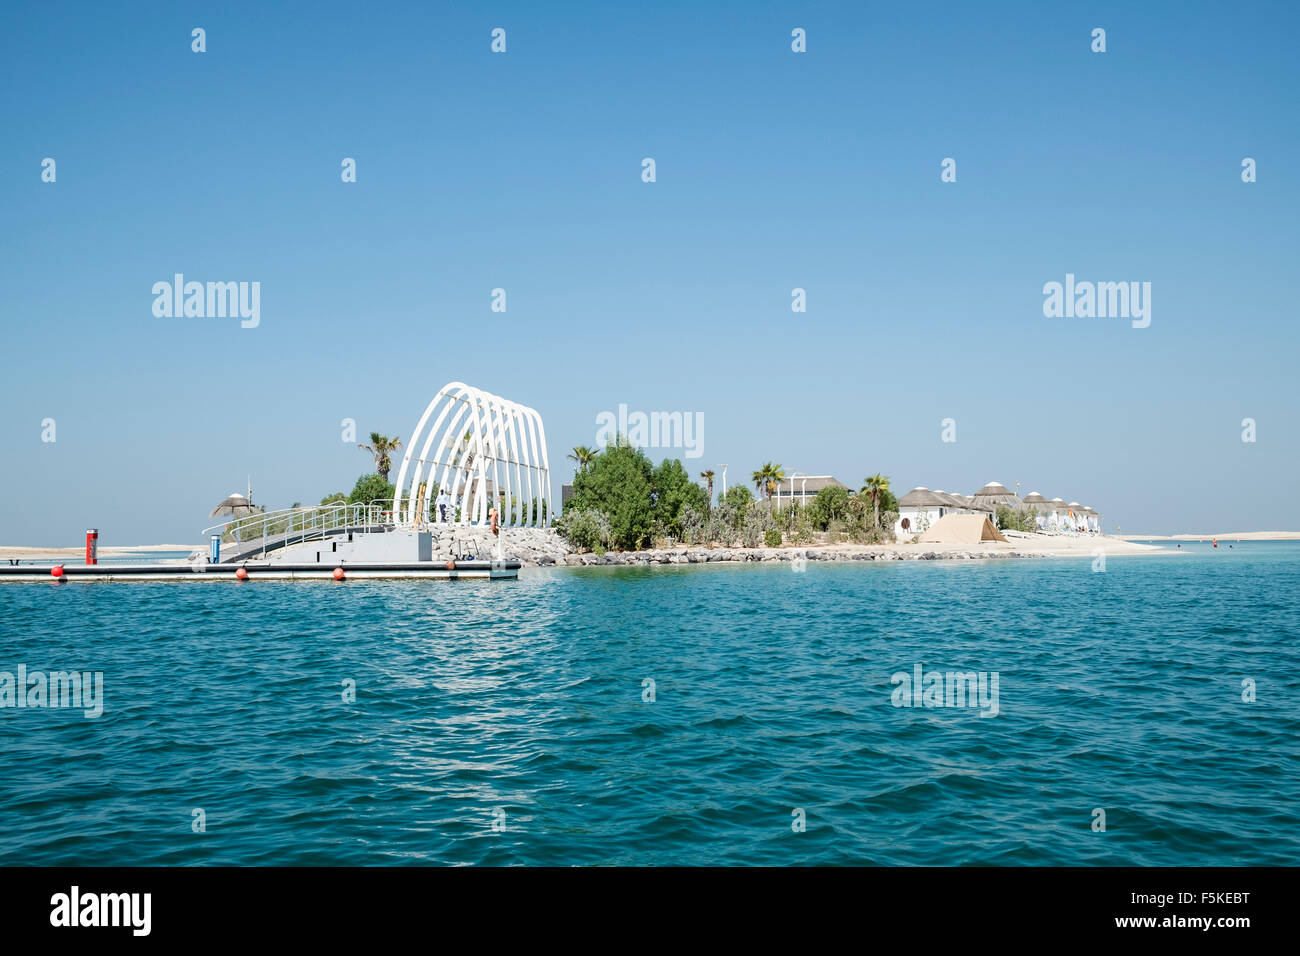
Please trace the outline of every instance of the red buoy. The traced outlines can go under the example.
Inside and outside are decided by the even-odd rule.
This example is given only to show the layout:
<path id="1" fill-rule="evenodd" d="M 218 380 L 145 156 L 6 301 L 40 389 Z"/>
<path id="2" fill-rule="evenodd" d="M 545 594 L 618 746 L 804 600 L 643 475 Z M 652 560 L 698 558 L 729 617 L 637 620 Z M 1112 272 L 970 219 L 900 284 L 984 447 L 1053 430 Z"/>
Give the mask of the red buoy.
<path id="1" fill-rule="evenodd" d="M 235 575 L 236 578 L 241 581 L 247 580 L 248 574 L 244 567 L 241 567 L 236 570 Z"/>
<path id="2" fill-rule="evenodd" d="M 51 570 L 51 575 L 56 579 L 61 580 L 64 576 L 64 569 L 63 565 L 56 565 Z"/>
<path id="3" fill-rule="evenodd" d="M 445 565 L 446 569 L 451 570 L 455 569 L 456 565 L 454 560 L 448 560 Z"/>
<path id="4" fill-rule="evenodd" d="M 345 573 L 343 567 L 336 567 L 333 572 L 333 578 L 337 581 L 343 581 L 345 578 Z"/>

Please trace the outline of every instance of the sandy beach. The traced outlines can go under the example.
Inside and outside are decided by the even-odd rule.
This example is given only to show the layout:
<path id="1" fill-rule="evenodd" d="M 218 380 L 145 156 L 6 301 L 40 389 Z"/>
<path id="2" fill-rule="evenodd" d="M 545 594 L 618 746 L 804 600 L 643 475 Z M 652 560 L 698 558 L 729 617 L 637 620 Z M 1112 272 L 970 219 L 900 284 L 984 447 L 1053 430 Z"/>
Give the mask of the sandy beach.
<path id="1" fill-rule="evenodd" d="M 14 560 L 33 561 L 75 561 L 84 560 L 85 544 L 74 547 L 0 546 L 0 561 Z M 204 547 L 200 545 L 166 544 L 155 544 L 124 547 L 106 547 L 101 545 L 97 552 L 100 558 L 118 558 L 145 557 L 153 553 L 183 552 L 187 554 Z"/>
<path id="2" fill-rule="evenodd" d="M 1214 537 L 1222 541 L 1277 541 L 1300 540 L 1300 531 L 1255 531 L 1253 532 L 1228 532 L 1186 533 L 1174 535 L 1149 535 L 1135 534 L 1118 536 L 1126 540 L 1147 541 L 1208 541 Z"/>

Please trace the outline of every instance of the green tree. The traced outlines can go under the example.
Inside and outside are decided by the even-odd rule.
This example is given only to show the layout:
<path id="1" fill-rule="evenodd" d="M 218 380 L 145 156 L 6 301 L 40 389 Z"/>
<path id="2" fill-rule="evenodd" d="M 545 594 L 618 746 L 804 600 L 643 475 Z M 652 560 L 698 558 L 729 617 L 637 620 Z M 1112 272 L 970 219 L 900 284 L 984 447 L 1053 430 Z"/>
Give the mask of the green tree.
<path id="1" fill-rule="evenodd" d="M 612 543 L 618 549 L 631 550 L 640 548 L 650 541 L 654 527 L 653 468 L 645 453 L 622 440 L 609 446 L 590 463 L 588 468 L 575 475 L 572 495 L 565 510 L 593 510 L 608 518 Z"/>
<path id="2" fill-rule="evenodd" d="M 842 521 L 846 519 L 848 512 L 849 491 L 845 488 L 833 485 L 820 489 L 807 508 L 807 515 L 814 529 L 825 532 L 832 521 Z"/>
<path id="3" fill-rule="evenodd" d="M 348 499 L 346 495 L 341 491 L 326 495 L 320 501 L 321 506 L 340 504 L 346 503 Z"/>
<path id="4" fill-rule="evenodd" d="M 361 475 L 347 499 L 350 504 L 367 504 L 379 500 L 387 500 L 390 504 L 395 494 L 395 487 L 378 474 Z"/>
<path id="5" fill-rule="evenodd" d="M 880 528 L 880 508 L 884 495 L 889 492 L 889 478 L 877 473 L 865 479 L 861 491 L 866 494 L 873 504 L 873 523 L 876 528 Z"/>
<path id="6" fill-rule="evenodd" d="M 395 437 L 390 438 L 377 432 L 371 432 L 370 437 L 370 444 L 357 444 L 359 449 L 374 456 L 377 474 L 383 481 L 387 482 L 391 464 L 390 453 L 400 448 L 402 444 L 399 438 Z"/>
<path id="7" fill-rule="evenodd" d="M 683 528 L 680 518 L 682 508 L 688 506 L 697 512 L 707 512 L 708 502 L 704 489 L 691 480 L 681 461 L 674 459 L 664 459 L 652 475 L 652 489 L 655 500 L 654 506 L 656 525 L 659 531 L 679 538 L 683 536 Z"/>
<path id="8" fill-rule="evenodd" d="M 753 503 L 753 496 L 747 487 L 739 484 L 728 489 L 722 499 L 723 503 L 729 506 L 736 514 L 736 521 L 739 522 Z"/>

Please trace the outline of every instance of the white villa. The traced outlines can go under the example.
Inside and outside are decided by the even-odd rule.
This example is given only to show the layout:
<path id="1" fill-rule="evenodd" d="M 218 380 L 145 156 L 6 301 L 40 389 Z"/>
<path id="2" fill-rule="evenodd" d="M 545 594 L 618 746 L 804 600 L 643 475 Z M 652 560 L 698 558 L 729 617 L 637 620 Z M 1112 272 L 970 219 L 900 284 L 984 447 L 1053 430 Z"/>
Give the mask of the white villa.
<path id="1" fill-rule="evenodd" d="M 1074 502 L 1067 503 L 1059 498 L 1049 500 L 1035 491 L 1024 497 L 1023 504 L 1037 511 L 1037 524 L 1040 531 L 1057 533 L 1066 532 L 1100 533 L 1100 514 L 1090 507 Z"/>
<path id="2" fill-rule="evenodd" d="M 826 475 L 816 476 L 796 474 L 787 475 L 779 483 L 772 499 L 777 509 L 786 508 L 794 504 L 805 506 L 811 502 L 820 490 L 829 487 L 837 487 L 849 490 L 847 486 L 832 476 Z"/>
<path id="3" fill-rule="evenodd" d="M 919 486 L 899 498 L 899 516 L 894 528 L 897 539 L 905 540 L 926 530 L 947 514 L 984 514 L 996 523 L 996 509 L 1000 506 L 1015 508 L 1027 507 L 1037 512 L 1038 530 L 1045 533 L 1100 533 L 1100 514 L 1090 507 L 1056 498 L 1050 500 L 1035 491 L 1020 499 L 1000 482 L 990 482 L 969 497 Z"/>
<path id="4" fill-rule="evenodd" d="M 932 491 L 919 485 L 898 499 L 899 515 L 895 527 L 895 536 L 901 540 L 926 531 L 945 515 L 956 513 L 972 513 L 975 509 L 962 498 L 940 491 Z"/>

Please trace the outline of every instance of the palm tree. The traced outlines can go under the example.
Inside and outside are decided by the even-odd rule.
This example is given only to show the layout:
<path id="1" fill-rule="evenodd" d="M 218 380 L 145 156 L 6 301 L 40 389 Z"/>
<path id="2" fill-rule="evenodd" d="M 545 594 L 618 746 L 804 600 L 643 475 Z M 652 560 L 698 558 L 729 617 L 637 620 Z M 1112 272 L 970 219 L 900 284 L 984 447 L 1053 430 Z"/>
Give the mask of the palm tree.
<path id="1" fill-rule="evenodd" d="M 587 467 L 592 463 L 599 453 L 599 449 L 592 449 L 586 446 L 574 446 L 572 453 L 566 456 L 577 463 L 579 473 L 584 473 Z"/>
<path id="2" fill-rule="evenodd" d="M 374 456 L 376 471 L 384 482 L 388 482 L 388 476 L 391 466 L 390 453 L 402 447 L 401 440 L 396 437 L 390 438 L 377 432 L 371 432 L 370 437 L 370 444 L 357 444 L 359 449 Z"/>
<path id="3" fill-rule="evenodd" d="M 707 470 L 700 473 L 699 477 L 705 480 L 707 484 L 708 501 L 711 508 L 713 501 L 713 491 L 715 474 L 713 470 Z"/>
<path id="4" fill-rule="evenodd" d="M 879 528 L 879 503 L 884 493 L 889 491 L 889 478 L 877 473 L 865 479 L 860 492 L 868 495 L 873 502 L 874 518 L 874 525 Z"/>
<path id="5" fill-rule="evenodd" d="M 751 479 L 754 483 L 756 490 L 761 490 L 770 501 L 781 480 L 785 477 L 781 465 L 767 462 L 760 469 L 752 473 Z"/>

